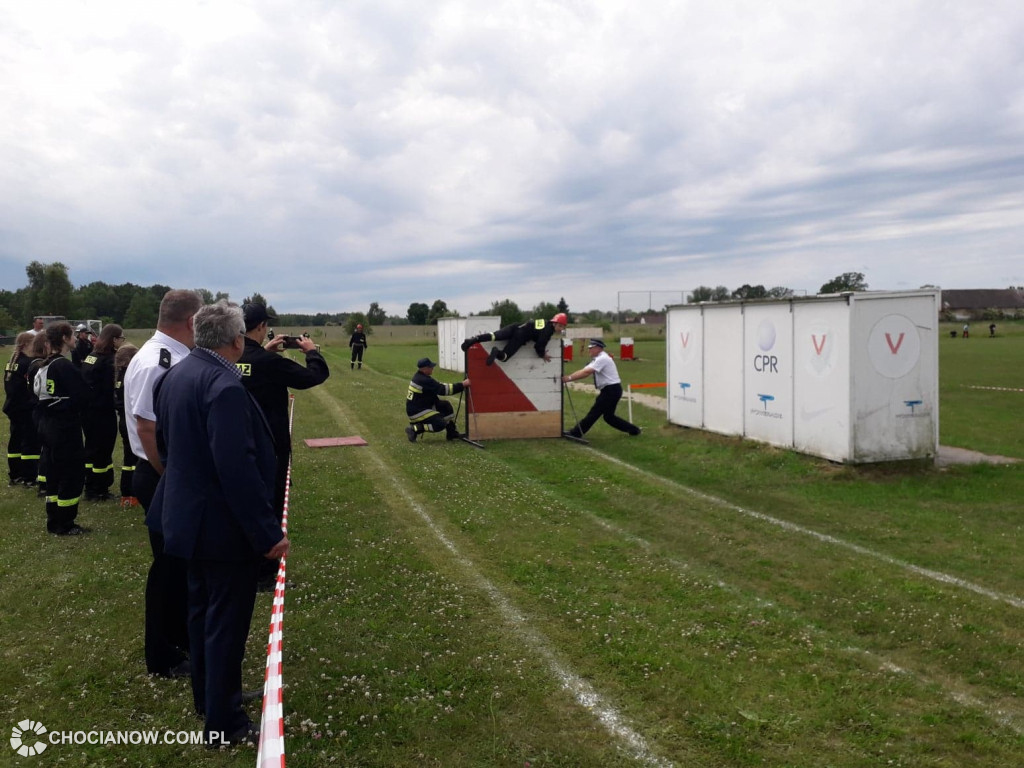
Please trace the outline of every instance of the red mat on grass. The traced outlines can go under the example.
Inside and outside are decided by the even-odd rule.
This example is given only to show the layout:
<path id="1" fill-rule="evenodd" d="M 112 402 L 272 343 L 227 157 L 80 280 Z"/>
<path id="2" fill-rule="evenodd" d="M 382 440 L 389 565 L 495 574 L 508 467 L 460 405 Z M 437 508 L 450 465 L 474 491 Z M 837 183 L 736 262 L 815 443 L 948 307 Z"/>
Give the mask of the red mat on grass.
<path id="1" fill-rule="evenodd" d="M 358 436 L 353 436 L 349 437 L 323 438 L 307 439 L 303 440 L 306 446 L 312 448 L 317 448 L 343 446 L 359 446 L 368 445 L 366 440 Z"/>

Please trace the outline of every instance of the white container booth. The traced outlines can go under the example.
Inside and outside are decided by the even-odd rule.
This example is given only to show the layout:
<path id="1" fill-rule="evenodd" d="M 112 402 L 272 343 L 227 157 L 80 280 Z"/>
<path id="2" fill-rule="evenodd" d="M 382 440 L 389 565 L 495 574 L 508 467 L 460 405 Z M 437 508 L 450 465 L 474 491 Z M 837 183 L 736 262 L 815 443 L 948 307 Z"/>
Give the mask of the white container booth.
<path id="1" fill-rule="evenodd" d="M 465 354 L 461 349 L 462 342 L 468 337 L 472 337 L 480 334 L 493 332 L 499 329 L 501 320 L 500 316 L 472 316 L 465 318 L 439 318 L 437 326 L 438 350 L 438 364 L 443 369 L 465 373 Z"/>
<path id="2" fill-rule="evenodd" d="M 710 303 L 670 307 L 667 319 L 667 410 L 670 423 L 731 435 L 738 435 L 837 461 L 862 463 L 935 457 L 938 449 L 938 317 L 941 296 L 935 289 L 903 292 L 860 292 L 783 300 Z"/>

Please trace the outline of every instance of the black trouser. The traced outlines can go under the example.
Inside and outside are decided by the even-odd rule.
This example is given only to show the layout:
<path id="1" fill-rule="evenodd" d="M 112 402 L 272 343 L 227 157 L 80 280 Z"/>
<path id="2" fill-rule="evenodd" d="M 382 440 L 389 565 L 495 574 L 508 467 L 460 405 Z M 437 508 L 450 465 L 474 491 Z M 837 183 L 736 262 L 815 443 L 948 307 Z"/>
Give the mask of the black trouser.
<path id="1" fill-rule="evenodd" d="M 508 341 L 502 349 L 493 348 L 491 354 L 492 358 L 504 362 L 510 358 L 527 342 L 531 340 L 530 329 L 524 328 L 520 325 L 505 326 L 492 333 L 486 333 L 471 337 L 468 341 L 472 343 L 481 343 L 492 340 L 497 341 Z"/>
<path id="2" fill-rule="evenodd" d="M 415 422 L 411 422 L 415 432 L 419 434 L 426 432 L 437 432 L 446 431 L 448 440 L 458 438 L 459 433 L 454 421 L 454 407 L 446 401 L 439 399 L 435 406 L 437 413 L 429 417 Z"/>
<path id="3" fill-rule="evenodd" d="M 122 441 L 123 457 L 119 484 L 120 494 L 123 498 L 134 496 L 133 483 L 134 472 L 138 459 L 132 451 L 126 424 L 123 413 L 118 412 L 118 430 Z"/>
<path id="4" fill-rule="evenodd" d="M 92 409 L 83 420 L 83 427 L 85 435 L 85 489 L 87 496 L 92 496 L 107 493 L 112 485 L 114 476 L 113 465 L 113 452 L 117 435 L 117 424 L 116 413 L 112 410 Z"/>
<path id="5" fill-rule="evenodd" d="M 250 724 L 242 705 L 242 664 L 255 601 L 258 562 L 255 558 L 249 561 L 233 562 L 190 560 L 187 567 L 188 599 L 188 621 L 193 695 L 196 711 L 204 715 L 207 738 L 214 732 L 228 737 Z"/>
<path id="6" fill-rule="evenodd" d="M 185 660 L 189 646 L 188 627 L 188 589 L 186 560 L 165 554 L 163 535 L 149 528 L 149 536 L 153 558 L 145 588 L 145 658 L 147 670 L 150 674 L 167 675 L 171 668 Z M 139 500 L 143 510 L 147 509 L 153 498 L 159 476 L 147 460 L 140 460 L 134 473 L 133 493 Z"/>
<path id="7" fill-rule="evenodd" d="M 37 478 L 40 449 L 39 439 L 30 409 L 9 414 L 10 430 L 8 452 L 9 480 L 14 481 L 20 480 L 35 483 Z"/>
<path id="8" fill-rule="evenodd" d="M 352 345 L 351 358 L 351 363 L 354 364 L 358 360 L 360 369 L 362 363 L 364 347 L 358 344 Z"/>
<path id="9" fill-rule="evenodd" d="M 606 423 L 618 430 L 634 435 L 640 432 L 637 427 L 626 420 L 614 415 L 617 405 L 622 396 L 622 384 L 609 384 L 602 388 L 599 393 L 594 405 L 577 426 L 581 436 L 587 432 L 599 418 L 603 418 Z"/>
<path id="10" fill-rule="evenodd" d="M 282 453 L 277 453 L 276 456 L 274 509 L 279 523 L 283 518 L 283 511 L 285 494 L 287 483 L 290 455 L 290 451 Z M 262 558 L 258 570 L 258 578 L 261 583 L 267 580 L 274 580 L 279 569 L 279 560 Z"/>
<path id="11" fill-rule="evenodd" d="M 47 449 L 48 463 L 46 474 L 46 504 L 47 530 L 52 533 L 60 533 L 66 531 L 75 523 L 84 482 L 84 449 L 80 422 L 76 419 L 48 415 L 44 412 L 38 422 L 40 436 Z"/>

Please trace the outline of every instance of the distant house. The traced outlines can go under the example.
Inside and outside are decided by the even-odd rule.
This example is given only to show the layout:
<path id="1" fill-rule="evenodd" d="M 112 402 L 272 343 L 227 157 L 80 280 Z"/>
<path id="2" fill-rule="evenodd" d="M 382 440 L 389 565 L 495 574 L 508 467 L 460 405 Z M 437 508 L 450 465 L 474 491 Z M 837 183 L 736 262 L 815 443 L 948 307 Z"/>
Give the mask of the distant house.
<path id="1" fill-rule="evenodd" d="M 1008 289 L 981 289 L 941 290 L 942 311 L 958 320 L 969 319 L 987 319 L 999 316 L 1011 318 L 1016 317 L 1024 317 L 1024 289 L 1012 288 Z"/>

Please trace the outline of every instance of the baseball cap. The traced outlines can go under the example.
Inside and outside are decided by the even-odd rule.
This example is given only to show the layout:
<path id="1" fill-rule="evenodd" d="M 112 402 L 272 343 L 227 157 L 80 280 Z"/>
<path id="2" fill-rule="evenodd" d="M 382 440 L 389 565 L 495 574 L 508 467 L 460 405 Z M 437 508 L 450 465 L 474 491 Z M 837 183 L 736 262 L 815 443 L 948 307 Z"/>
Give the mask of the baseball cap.
<path id="1" fill-rule="evenodd" d="M 431 367 L 436 367 L 436 362 L 431 361 L 429 357 L 425 357 L 418 360 L 417 365 L 418 368 Z"/>
<path id="2" fill-rule="evenodd" d="M 244 303 L 243 310 L 246 332 L 251 331 L 263 322 L 276 322 L 278 318 L 268 313 L 266 305 L 259 303 Z"/>
<path id="3" fill-rule="evenodd" d="M 588 348 L 598 347 L 604 349 L 606 346 L 604 342 L 600 339 L 594 339 L 590 339 L 588 344 Z"/>

